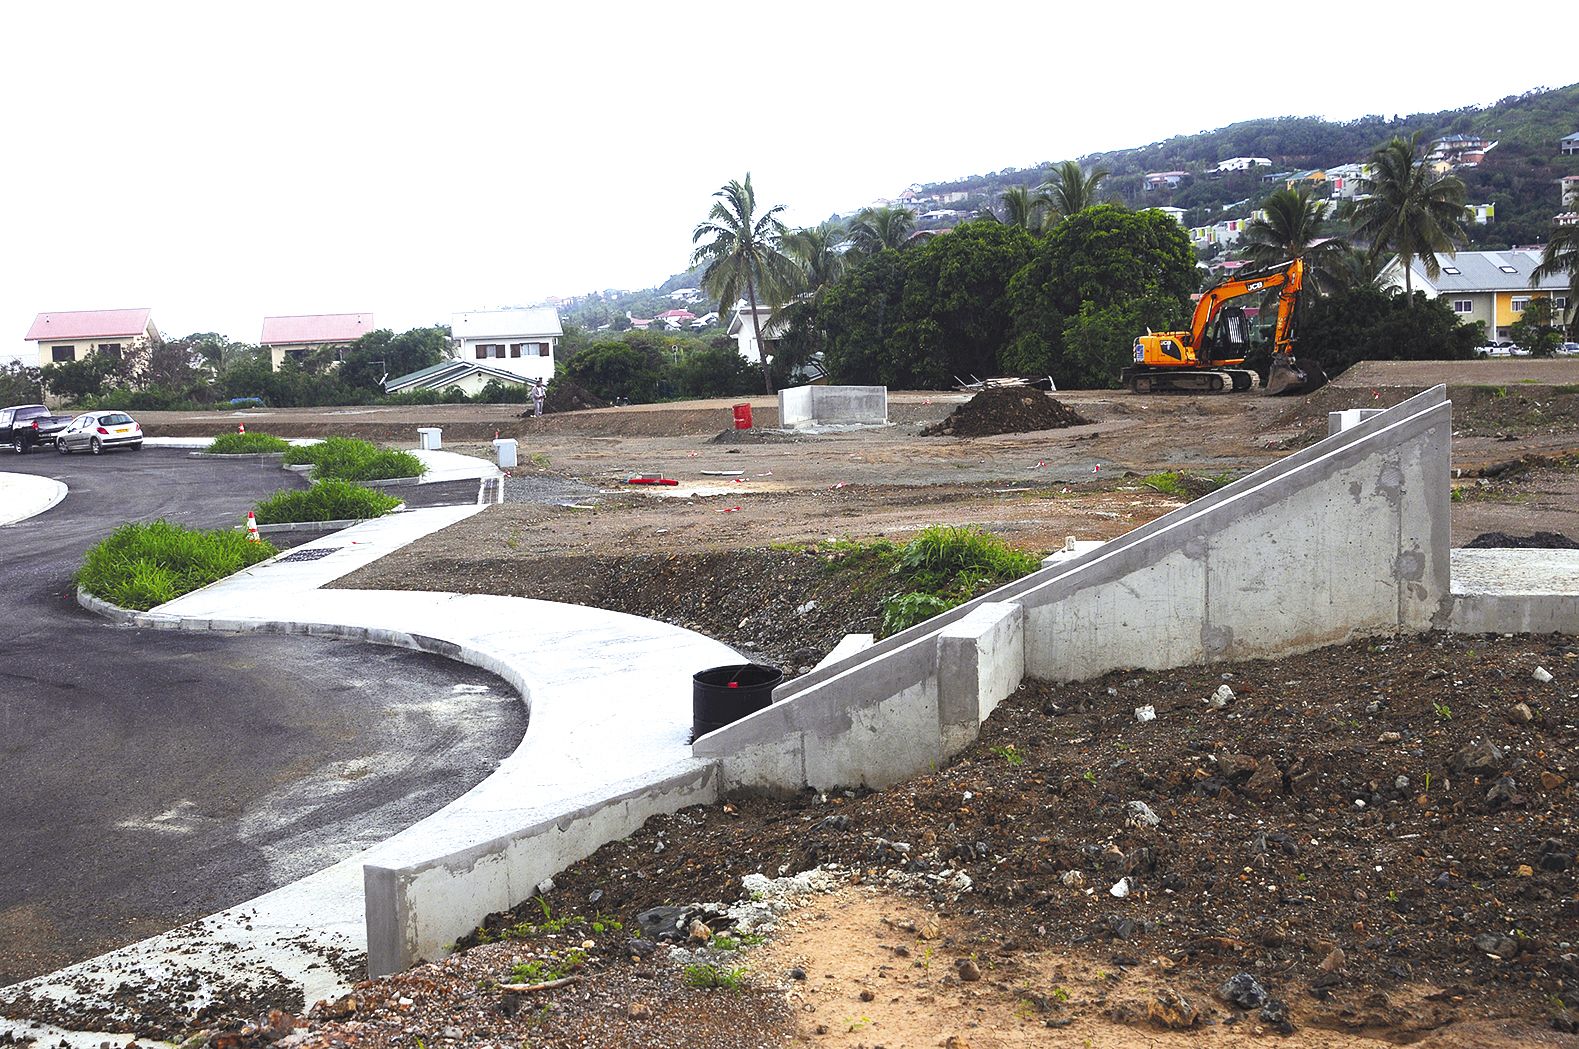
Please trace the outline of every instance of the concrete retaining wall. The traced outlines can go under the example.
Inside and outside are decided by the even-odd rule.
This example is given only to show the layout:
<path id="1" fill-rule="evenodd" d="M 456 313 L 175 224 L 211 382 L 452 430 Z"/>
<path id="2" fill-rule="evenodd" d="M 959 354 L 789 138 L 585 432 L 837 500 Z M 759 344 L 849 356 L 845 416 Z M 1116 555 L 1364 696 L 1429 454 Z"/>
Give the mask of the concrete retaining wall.
<path id="1" fill-rule="evenodd" d="M 364 865 L 369 975 L 375 977 L 397 972 L 420 960 L 443 956 L 460 933 L 472 928 L 487 914 L 507 909 L 530 896 L 542 881 L 595 852 L 603 844 L 629 836 L 650 817 L 718 800 L 717 765 L 702 761 L 686 761 L 625 784 L 611 794 L 589 796 L 567 804 L 547 819 L 461 852 L 401 867 Z"/>
<path id="2" fill-rule="evenodd" d="M 886 386 L 801 386 L 782 390 L 778 393 L 780 426 L 786 428 L 804 428 L 816 426 L 858 425 L 883 425 L 887 423 Z"/>
<path id="3" fill-rule="evenodd" d="M 793 790 L 887 785 L 936 764 L 974 738 L 981 719 L 1026 676 L 1076 681 L 1123 667 L 1161 669 L 1204 662 L 1284 655 L 1375 633 L 1422 630 L 1446 623 L 1449 606 L 1449 473 L 1451 409 L 1441 385 L 1120 537 L 781 686 L 772 706 L 695 741 L 693 754 L 721 762 L 723 789 Z"/>

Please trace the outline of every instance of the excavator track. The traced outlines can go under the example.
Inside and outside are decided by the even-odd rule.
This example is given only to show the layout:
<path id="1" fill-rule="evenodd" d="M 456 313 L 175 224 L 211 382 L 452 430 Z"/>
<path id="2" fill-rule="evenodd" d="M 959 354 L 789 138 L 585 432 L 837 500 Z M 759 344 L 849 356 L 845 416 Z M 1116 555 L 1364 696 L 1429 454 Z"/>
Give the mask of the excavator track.
<path id="1" fill-rule="evenodd" d="M 1254 388 L 1257 376 L 1255 372 L 1247 369 L 1213 369 L 1191 370 L 1127 368 L 1123 374 L 1123 379 L 1133 393 L 1203 393 L 1244 392 Z"/>

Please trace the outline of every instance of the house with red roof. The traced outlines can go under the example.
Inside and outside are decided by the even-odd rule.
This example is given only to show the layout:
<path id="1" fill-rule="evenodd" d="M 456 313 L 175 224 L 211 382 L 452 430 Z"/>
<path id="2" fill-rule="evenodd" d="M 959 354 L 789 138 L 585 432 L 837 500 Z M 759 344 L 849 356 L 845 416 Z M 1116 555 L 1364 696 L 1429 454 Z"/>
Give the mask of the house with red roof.
<path id="1" fill-rule="evenodd" d="M 264 318 L 260 345 L 269 351 L 272 369 L 278 371 L 286 359 L 302 362 L 311 353 L 321 350 L 334 350 L 336 362 L 342 359 L 346 349 L 360 337 L 374 330 L 372 313 L 349 313 L 345 314 L 279 316 Z"/>
<path id="2" fill-rule="evenodd" d="M 160 337 L 151 319 L 151 310 L 147 308 L 39 313 L 24 338 L 38 344 L 38 365 L 42 366 L 83 360 L 93 353 L 106 353 L 118 359 L 134 349 Z"/>

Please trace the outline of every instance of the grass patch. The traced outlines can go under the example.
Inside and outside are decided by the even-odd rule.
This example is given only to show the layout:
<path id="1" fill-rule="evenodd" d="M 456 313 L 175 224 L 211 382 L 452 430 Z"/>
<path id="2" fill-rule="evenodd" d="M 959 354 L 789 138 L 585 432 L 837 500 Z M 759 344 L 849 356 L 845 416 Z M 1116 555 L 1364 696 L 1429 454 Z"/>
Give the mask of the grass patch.
<path id="1" fill-rule="evenodd" d="M 1033 572 L 1039 567 L 1039 559 L 1010 546 L 1000 538 L 975 527 L 932 526 L 919 532 L 910 542 L 898 546 L 884 539 L 868 543 L 831 541 L 818 548 L 833 569 L 862 573 L 884 567 L 898 583 L 897 589 L 881 601 L 881 633 L 887 637 L 952 608 L 986 590 Z"/>
<path id="2" fill-rule="evenodd" d="M 686 983 L 693 987 L 708 989 L 720 988 L 738 991 L 744 987 L 748 971 L 744 968 L 727 968 L 707 963 L 687 965 L 683 971 Z"/>
<path id="3" fill-rule="evenodd" d="M 380 449 L 370 442 L 347 437 L 330 437 L 315 445 L 291 446 L 282 460 L 285 465 L 313 465 L 312 476 L 315 480 L 336 479 L 351 481 L 363 481 L 420 477 L 427 469 L 418 458 L 407 452 Z"/>
<path id="4" fill-rule="evenodd" d="M 348 481 L 331 478 L 314 482 L 309 489 L 282 491 L 256 505 L 255 514 L 258 524 L 369 519 L 387 514 L 400 504 L 399 499 Z"/>
<path id="5" fill-rule="evenodd" d="M 124 608 L 144 611 L 200 588 L 274 555 L 277 550 L 268 542 L 249 542 L 244 534 L 228 530 L 201 531 L 184 528 L 164 520 L 124 525 L 88 551 L 75 579 L 78 585 L 97 597 Z"/>
<path id="6" fill-rule="evenodd" d="M 287 441 L 279 437 L 263 433 L 228 433 L 217 436 L 205 450 L 209 454 L 229 455 L 271 453 L 284 453 L 291 447 Z"/>
<path id="7" fill-rule="evenodd" d="M 1200 476 L 1181 471 L 1165 471 L 1151 474 L 1141 478 L 1140 483 L 1163 494 L 1186 500 L 1194 499 L 1218 489 L 1229 483 L 1230 479 L 1226 473 L 1207 477 Z"/>

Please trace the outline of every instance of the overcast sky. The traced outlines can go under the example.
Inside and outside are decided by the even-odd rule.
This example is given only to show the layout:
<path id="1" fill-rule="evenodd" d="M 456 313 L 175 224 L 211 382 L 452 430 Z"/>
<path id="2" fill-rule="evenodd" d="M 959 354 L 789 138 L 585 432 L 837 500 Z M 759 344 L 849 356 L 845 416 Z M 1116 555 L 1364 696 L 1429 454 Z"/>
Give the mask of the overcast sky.
<path id="1" fill-rule="evenodd" d="M 445 3 L 79 3 L 54 1 L 0 4 L 0 139 L 6 151 L 0 298 L 0 355 L 31 348 L 21 340 L 35 312 L 146 306 L 167 336 L 211 330 L 255 342 L 264 314 L 373 311 L 377 325 L 397 329 L 447 320 L 453 311 L 517 304 L 604 288 L 650 287 L 686 265 L 691 233 L 720 184 L 751 171 L 760 202 L 788 204 L 790 222 L 805 225 L 920 183 L 1132 146 L 1265 115 L 1321 115 L 1332 119 L 1455 108 L 1579 79 L 1579 65 L 1563 48 L 1515 47 L 1518 58 L 1480 59 L 1473 18 L 1401 4 L 1331 13 L 1244 7 L 1240 17 L 1208 18 L 1200 5 L 1129 0 L 1126 4 L 849 2 Z M 1508 0 L 1494 6 L 1497 25 L 1519 27 L 1531 45 L 1562 5 Z"/>

